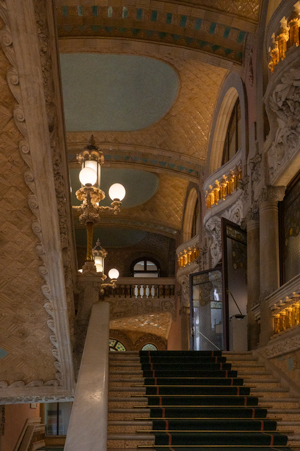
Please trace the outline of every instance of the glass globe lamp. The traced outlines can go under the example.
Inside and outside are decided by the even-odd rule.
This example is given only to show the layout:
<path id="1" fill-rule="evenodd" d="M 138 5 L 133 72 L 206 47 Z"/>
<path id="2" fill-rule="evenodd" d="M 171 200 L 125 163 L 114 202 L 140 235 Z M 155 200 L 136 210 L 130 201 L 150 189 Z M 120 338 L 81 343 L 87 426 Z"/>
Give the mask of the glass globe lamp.
<path id="1" fill-rule="evenodd" d="M 89 167 L 82 168 L 79 174 L 79 177 L 81 184 L 85 186 L 85 185 L 89 184 L 94 185 L 97 181 L 97 174 L 94 169 L 93 169 Z"/>
<path id="2" fill-rule="evenodd" d="M 124 186 L 119 183 L 116 183 L 112 185 L 109 190 L 109 195 L 110 197 L 113 201 L 116 200 L 122 201 L 124 199 L 126 192 Z"/>
<path id="3" fill-rule="evenodd" d="M 116 280 L 119 276 L 119 271 L 117 269 L 113 268 L 108 272 L 108 275 L 111 280 L 112 279 Z"/>

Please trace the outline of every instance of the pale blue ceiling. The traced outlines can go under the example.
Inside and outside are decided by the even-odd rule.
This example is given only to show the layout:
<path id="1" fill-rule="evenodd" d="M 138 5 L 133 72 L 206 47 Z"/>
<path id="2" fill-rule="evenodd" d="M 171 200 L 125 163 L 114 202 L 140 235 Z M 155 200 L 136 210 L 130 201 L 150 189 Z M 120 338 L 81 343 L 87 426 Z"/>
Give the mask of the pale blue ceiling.
<path id="1" fill-rule="evenodd" d="M 130 169 L 112 168 L 101 168 L 101 184 L 100 188 L 105 192 L 106 198 L 101 203 L 102 206 L 110 205 L 111 199 L 109 198 L 108 191 L 111 185 L 115 183 L 120 183 L 126 188 L 126 195 L 122 203 L 123 208 L 134 207 L 143 204 L 151 198 L 157 191 L 159 183 L 159 179 L 156 174 L 149 172 Z M 80 168 L 78 164 L 78 168 L 74 168 L 70 169 L 70 174 L 72 190 L 72 205 L 80 205 L 81 203 L 76 198 L 75 193 L 81 186 L 79 179 Z"/>
<path id="2" fill-rule="evenodd" d="M 175 70 L 169 65 L 157 59 L 131 55 L 124 55 L 73 53 L 60 55 L 66 130 L 71 131 L 129 131 L 142 129 L 161 119 L 171 107 L 175 100 L 179 89 L 179 78 Z"/>

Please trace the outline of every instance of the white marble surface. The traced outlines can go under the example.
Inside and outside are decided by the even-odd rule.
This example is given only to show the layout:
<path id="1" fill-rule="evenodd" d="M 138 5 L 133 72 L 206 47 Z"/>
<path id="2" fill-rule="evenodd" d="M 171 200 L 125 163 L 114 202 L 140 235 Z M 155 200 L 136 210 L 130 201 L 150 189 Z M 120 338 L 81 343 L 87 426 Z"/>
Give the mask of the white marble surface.
<path id="1" fill-rule="evenodd" d="M 105 451 L 107 448 L 107 417 L 108 395 L 108 356 L 109 348 L 108 344 L 109 334 L 109 303 L 103 302 L 93 306 L 86 339 L 77 385 L 75 395 L 65 447 L 65 451 Z"/>

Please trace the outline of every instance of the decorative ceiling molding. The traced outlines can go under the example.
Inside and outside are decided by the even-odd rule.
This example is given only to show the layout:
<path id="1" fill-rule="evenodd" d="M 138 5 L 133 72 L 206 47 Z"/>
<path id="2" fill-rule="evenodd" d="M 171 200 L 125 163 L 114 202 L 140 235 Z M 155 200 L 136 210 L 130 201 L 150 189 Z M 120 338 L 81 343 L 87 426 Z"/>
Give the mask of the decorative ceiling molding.
<path id="1" fill-rule="evenodd" d="M 44 296 L 44 310 L 49 315 L 47 321 L 54 368 L 53 376 L 57 379 L 47 381 L 35 380 L 29 381 L 1 382 L 0 395 L 4 400 L 9 390 L 13 390 L 13 396 L 17 396 L 15 390 L 18 390 L 18 402 L 22 402 L 22 398 L 34 387 L 34 399 L 47 390 L 53 391 L 53 384 L 57 394 L 64 389 L 71 395 L 74 385 L 74 379 L 68 315 L 72 302 L 71 292 L 72 274 L 68 272 L 64 276 L 64 266 L 72 269 L 72 234 L 67 216 L 67 181 L 63 158 L 59 153 L 62 136 L 59 124 L 61 120 L 58 111 L 61 105 L 53 103 L 59 98 L 54 92 L 55 86 L 53 76 L 58 75 L 51 53 L 53 48 L 48 27 L 50 26 L 52 5 L 45 1 L 36 0 L 20 4 L 18 0 L 12 0 L 7 3 L 2 1 L 0 5 L 0 14 L 5 26 L 1 30 L 1 46 L 11 65 L 7 72 L 8 84 L 17 103 L 14 109 L 14 121 L 19 131 L 19 147 L 20 153 L 27 166 L 24 176 L 25 181 L 30 190 L 28 204 L 33 215 L 32 229 L 38 239 L 35 249 L 39 262 L 38 273 L 45 280 L 40 289 Z M 39 375 L 39 368 L 35 368 L 35 373 Z M 63 256 L 63 249 L 70 249 L 69 253 L 65 250 Z M 29 355 L 23 358 L 31 359 Z M 24 272 L 27 267 L 25 261 Z"/>
<path id="2" fill-rule="evenodd" d="M 141 41 L 155 42 L 173 46 L 191 48 L 196 51 L 213 54 L 219 57 L 241 63 L 243 47 L 247 33 L 255 33 L 259 15 L 259 0 L 240 2 L 202 1 L 200 5 L 192 2 L 181 4 L 176 4 L 163 1 L 159 1 L 154 4 L 150 2 L 141 3 L 132 1 L 127 4 L 125 0 L 120 6 L 109 0 L 105 5 L 95 2 L 94 6 L 73 0 L 57 4 L 56 10 L 59 38 L 90 37 L 106 38 L 110 37 L 131 39 Z"/>
<path id="3" fill-rule="evenodd" d="M 143 149 L 133 149 L 133 145 L 131 149 L 120 149 L 119 151 L 107 150 L 100 144 L 101 149 L 103 149 L 105 161 L 104 167 L 117 167 L 143 170 L 160 173 L 166 173 L 184 178 L 190 181 L 197 183 L 203 170 L 203 165 L 199 164 L 200 161 L 194 162 L 195 158 L 186 159 L 185 157 L 176 154 L 171 157 L 171 152 L 163 152 L 162 150 L 151 153 L 143 152 Z M 78 167 L 78 163 L 75 155 L 75 148 L 69 150 L 69 155 L 73 157 L 70 161 L 70 167 Z M 84 147 L 84 143 L 82 146 L 78 146 L 77 154 Z"/>

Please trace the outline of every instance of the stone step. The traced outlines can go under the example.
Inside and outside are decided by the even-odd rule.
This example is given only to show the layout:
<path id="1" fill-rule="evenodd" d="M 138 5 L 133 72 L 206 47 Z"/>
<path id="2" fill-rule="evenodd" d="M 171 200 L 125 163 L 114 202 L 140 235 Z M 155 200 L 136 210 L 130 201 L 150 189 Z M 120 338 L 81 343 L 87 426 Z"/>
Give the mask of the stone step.
<path id="1" fill-rule="evenodd" d="M 126 376 L 126 379 L 133 378 L 142 378 L 143 376 L 143 372 L 140 370 L 136 370 L 132 371 L 127 371 L 129 372 L 121 371 L 110 371 L 109 374 L 109 379 L 113 379 L 122 377 Z"/>
<path id="2" fill-rule="evenodd" d="M 252 381 L 253 377 L 255 377 L 255 379 L 266 379 L 271 377 L 272 375 L 270 372 L 259 370 L 252 371 L 248 370 L 239 370 L 238 368 L 237 373 L 238 371 L 238 377 L 239 377 L 244 379 L 244 383 L 247 383 L 247 381 Z"/>
<path id="3" fill-rule="evenodd" d="M 120 421 L 114 420 L 116 421 L 110 420 L 108 422 L 108 433 L 137 433 L 137 430 L 143 431 L 143 430 L 147 431 L 152 429 L 152 421 L 137 421 L 139 420 L 132 421 L 128 420 Z"/>
<path id="4" fill-rule="evenodd" d="M 300 410 L 298 409 L 285 409 L 269 408 L 267 418 L 282 421 L 299 421 L 300 415 Z"/>
<path id="5" fill-rule="evenodd" d="M 117 421 L 122 420 L 135 421 L 138 419 L 144 418 L 148 420 L 149 418 L 150 420 L 150 412 L 148 408 L 109 408 L 108 413 L 108 421 L 112 420 Z"/>
<path id="6" fill-rule="evenodd" d="M 123 361 L 125 362 L 110 362 L 109 367 L 110 370 L 112 371 L 123 371 L 123 369 L 127 369 L 129 371 L 133 371 L 137 369 L 141 369 L 141 365 L 140 362 L 135 362 L 129 361 L 127 362 Z"/>
<path id="7" fill-rule="evenodd" d="M 153 434 L 133 434 L 127 433 L 129 434 L 108 434 L 107 439 L 107 449 L 115 448 L 118 449 L 126 449 L 130 448 L 135 449 L 141 446 L 146 446 L 153 447 L 154 445 L 155 439 Z"/>
<path id="8" fill-rule="evenodd" d="M 144 378 L 132 378 L 124 379 L 126 378 L 121 379 L 117 378 L 115 379 L 111 379 L 109 382 L 109 390 L 110 388 L 119 387 L 130 387 L 138 385 L 144 385 Z"/>
<path id="9" fill-rule="evenodd" d="M 136 399 L 129 397 L 124 397 L 120 398 L 109 398 L 108 403 L 108 408 L 136 408 L 140 407 L 140 408 L 149 406 L 148 405 L 148 399 L 143 397 L 137 398 Z"/>
<path id="10" fill-rule="evenodd" d="M 251 388 L 251 395 L 261 397 L 259 398 L 263 397 L 263 401 L 266 398 L 274 398 L 278 399 L 287 398 L 289 393 L 290 392 L 286 389 L 279 387 L 275 387 L 267 388 L 269 387 L 266 387 L 262 388 Z"/>
<path id="11" fill-rule="evenodd" d="M 272 378 L 264 379 L 255 379 L 251 378 L 250 380 L 246 379 L 244 379 L 244 386 L 253 387 L 260 387 L 258 388 L 265 387 L 280 387 L 280 381 L 277 379 Z M 250 382 L 251 380 L 251 384 Z"/>
<path id="12" fill-rule="evenodd" d="M 294 408 L 299 408 L 299 401 L 295 398 L 288 397 L 275 399 L 270 397 L 262 397 L 264 398 L 259 398 L 259 404 L 260 406 L 269 405 L 276 406 L 276 408 L 281 408 L 285 409 Z M 288 404 L 289 406 L 286 405 Z"/>

